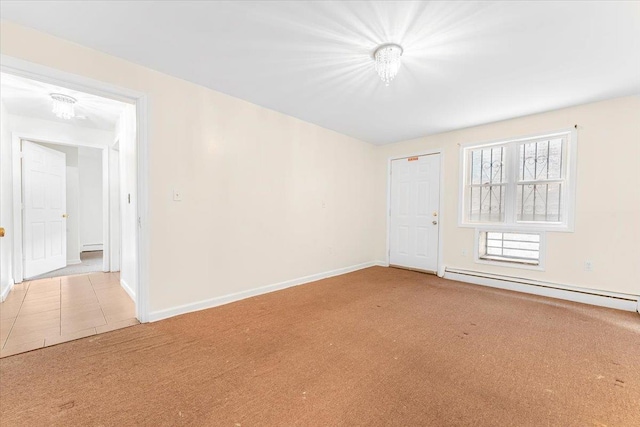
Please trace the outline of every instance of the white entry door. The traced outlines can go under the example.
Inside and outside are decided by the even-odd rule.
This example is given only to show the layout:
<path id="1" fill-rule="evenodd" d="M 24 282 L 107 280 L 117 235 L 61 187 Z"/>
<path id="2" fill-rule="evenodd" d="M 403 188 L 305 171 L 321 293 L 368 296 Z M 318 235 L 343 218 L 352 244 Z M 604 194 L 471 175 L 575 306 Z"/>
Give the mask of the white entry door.
<path id="1" fill-rule="evenodd" d="M 439 213 L 440 154 L 433 154 L 393 160 L 391 164 L 390 250 L 389 257 L 391 265 L 432 272 L 436 272 L 438 267 Z"/>
<path id="2" fill-rule="evenodd" d="M 22 169 L 23 197 L 23 230 L 24 276 L 28 278 L 61 268 L 66 267 L 66 158 L 65 154 L 28 141 L 22 141 L 23 154 Z"/>

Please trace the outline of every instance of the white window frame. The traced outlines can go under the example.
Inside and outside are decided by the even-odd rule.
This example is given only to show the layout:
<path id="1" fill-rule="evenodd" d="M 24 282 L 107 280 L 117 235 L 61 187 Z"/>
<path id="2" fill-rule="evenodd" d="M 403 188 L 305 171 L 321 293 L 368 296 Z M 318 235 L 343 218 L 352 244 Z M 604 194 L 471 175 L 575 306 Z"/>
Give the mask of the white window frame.
<path id="1" fill-rule="evenodd" d="M 485 231 L 538 232 L 550 231 L 567 232 L 574 232 L 576 174 L 577 142 L 577 129 L 573 127 L 550 132 L 546 132 L 527 136 L 477 143 L 460 144 L 460 173 L 458 221 L 458 227 L 481 228 Z M 548 222 L 516 221 L 516 209 L 517 169 L 518 147 L 530 141 L 567 134 L 567 142 L 563 154 L 563 175 L 565 182 L 562 189 L 562 199 L 564 206 L 562 213 L 563 222 Z M 503 222 L 489 222 L 469 221 L 465 214 L 467 210 L 467 196 L 466 189 L 470 165 L 468 163 L 469 152 L 476 149 L 493 147 L 502 146 L 507 147 L 505 171 L 507 178 L 506 185 L 505 218 Z"/>
<path id="2" fill-rule="evenodd" d="M 493 227 L 486 228 L 484 227 L 480 227 L 475 229 L 474 254 L 474 260 L 476 263 L 532 270 L 545 271 L 546 247 L 546 233 L 542 231 L 515 229 L 497 229 Z M 528 264 L 507 259 L 502 260 L 494 259 L 485 259 L 480 257 L 480 234 L 484 232 L 518 233 L 537 234 L 540 236 L 539 247 L 539 255 L 538 264 Z"/>

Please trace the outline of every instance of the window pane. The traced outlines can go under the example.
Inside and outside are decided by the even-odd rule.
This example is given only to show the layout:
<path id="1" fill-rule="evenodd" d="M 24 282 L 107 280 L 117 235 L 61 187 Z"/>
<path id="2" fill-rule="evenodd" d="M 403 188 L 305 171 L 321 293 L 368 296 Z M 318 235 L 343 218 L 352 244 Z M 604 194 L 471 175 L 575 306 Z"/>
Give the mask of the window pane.
<path id="1" fill-rule="evenodd" d="M 478 222 L 500 222 L 504 221 L 505 186 L 500 185 L 492 186 L 469 187 L 470 206 L 469 221 Z"/>
<path id="2" fill-rule="evenodd" d="M 539 264 L 540 250 L 540 234 L 536 233 L 491 232 L 482 232 L 480 236 L 478 252 L 480 258 L 489 260 L 537 265 Z"/>
<path id="3" fill-rule="evenodd" d="M 559 137 L 552 139 L 521 144 L 519 155 L 519 179 L 522 181 L 528 181 L 548 179 L 562 179 L 562 157 L 564 138 Z"/>
<path id="4" fill-rule="evenodd" d="M 535 242 L 531 242 L 513 241 L 504 240 L 503 242 L 503 246 L 504 248 L 513 249 L 536 250 L 536 252 L 539 248 L 539 243 Z"/>
<path id="5" fill-rule="evenodd" d="M 488 254 L 486 255 L 492 255 L 501 256 L 502 254 L 502 249 L 500 248 L 491 247 L 487 247 L 486 253 Z"/>
<path id="6" fill-rule="evenodd" d="M 506 249 L 506 247 L 503 251 L 503 256 L 507 257 L 518 258 L 533 259 L 537 260 L 539 255 L 539 251 L 528 251 L 522 250 Z"/>
<path id="7" fill-rule="evenodd" d="M 556 222 L 561 222 L 562 184 L 558 183 L 549 183 L 547 184 L 529 184 L 517 186 L 517 221 L 523 221 Z"/>
<path id="8" fill-rule="evenodd" d="M 503 233 L 504 235 L 504 239 L 507 240 L 511 240 L 529 242 L 540 242 L 540 235 L 538 234 L 534 234 L 516 233 L 506 232 L 508 233 Z"/>
<path id="9" fill-rule="evenodd" d="M 505 182 L 505 176 L 503 168 L 504 160 L 504 147 L 493 147 L 482 149 L 472 150 L 470 154 L 470 184 L 475 185 L 484 184 L 482 185 L 502 183 Z"/>

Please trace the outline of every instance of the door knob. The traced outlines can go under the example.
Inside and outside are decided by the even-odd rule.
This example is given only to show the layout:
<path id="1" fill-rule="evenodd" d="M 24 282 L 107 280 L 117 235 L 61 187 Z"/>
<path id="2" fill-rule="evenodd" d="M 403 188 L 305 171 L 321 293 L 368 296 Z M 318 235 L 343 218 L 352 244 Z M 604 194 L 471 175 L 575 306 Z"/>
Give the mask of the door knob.
<path id="1" fill-rule="evenodd" d="M 69 216 L 66 214 L 62 214 L 63 219 L 64 218 L 67 218 Z"/>
<path id="2" fill-rule="evenodd" d="M 433 226 L 434 225 L 437 225 L 437 221 L 432 221 Z"/>
<path id="3" fill-rule="evenodd" d="M 0 237 L 4 237 L 5 235 L 5 231 L 4 227 L 0 227 Z"/>

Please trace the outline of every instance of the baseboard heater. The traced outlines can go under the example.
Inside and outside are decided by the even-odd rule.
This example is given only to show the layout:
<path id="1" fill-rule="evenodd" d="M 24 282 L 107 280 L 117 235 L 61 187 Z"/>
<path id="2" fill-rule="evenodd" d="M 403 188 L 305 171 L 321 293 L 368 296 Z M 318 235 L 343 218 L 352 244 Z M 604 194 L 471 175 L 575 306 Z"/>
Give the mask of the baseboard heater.
<path id="1" fill-rule="evenodd" d="M 82 247 L 82 251 L 84 252 L 99 251 L 103 250 L 103 244 L 101 243 L 94 243 L 92 244 L 83 244 Z"/>
<path id="2" fill-rule="evenodd" d="M 527 279 L 510 276 L 487 273 L 471 270 L 451 268 L 446 267 L 444 277 L 448 279 L 497 288 L 511 290 L 583 303 L 630 311 L 640 311 L 639 304 L 640 296 L 588 289 L 577 287 Z"/>

